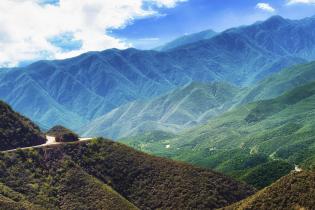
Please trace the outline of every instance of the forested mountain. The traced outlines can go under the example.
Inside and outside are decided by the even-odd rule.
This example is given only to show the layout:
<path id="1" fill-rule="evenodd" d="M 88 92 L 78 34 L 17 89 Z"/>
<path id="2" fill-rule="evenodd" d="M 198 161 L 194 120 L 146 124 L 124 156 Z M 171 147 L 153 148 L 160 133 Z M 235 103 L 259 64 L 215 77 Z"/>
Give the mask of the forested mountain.
<path id="1" fill-rule="evenodd" d="M 0 72 L 0 98 L 12 105 L 16 110 L 24 114 L 45 127 L 51 127 L 56 124 L 61 124 L 72 129 L 76 129 L 120 106 L 132 101 L 152 98 L 163 94 L 193 81 L 198 82 L 207 82 L 216 80 L 228 82 L 235 85 L 248 85 L 269 75 L 293 64 L 304 62 L 315 58 L 315 18 L 308 18 L 300 20 L 289 20 L 277 16 L 253 25 L 227 30 L 209 39 L 196 42 L 166 52 L 146 51 L 131 49 L 121 51 L 114 49 L 101 52 L 90 52 L 74 58 L 57 61 L 40 61 L 23 68 L 5 69 Z"/>
<path id="2" fill-rule="evenodd" d="M 315 139 L 314 141 L 315 88 L 315 82 L 296 88 L 281 96 L 274 99 L 254 102 L 235 109 L 221 116 L 212 119 L 205 125 L 195 129 L 189 130 L 174 137 L 161 138 L 154 141 L 141 139 L 141 142 L 135 137 L 123 140 L 128 144 L 147 152 L 189 162 L 198 165 L 214 169 L 239 178 L 258 187 L 263 187 L 268 185 L 294 168 L 294 164 L 301 165 L 305 168 L 314 168 L 315 153 L 314 149 Z M 257 178 L 257 177 L 266 175 L 269 171 L 273 172 L 266 177 Z M 265 182 L 256 182 L 258 179 Z"/>

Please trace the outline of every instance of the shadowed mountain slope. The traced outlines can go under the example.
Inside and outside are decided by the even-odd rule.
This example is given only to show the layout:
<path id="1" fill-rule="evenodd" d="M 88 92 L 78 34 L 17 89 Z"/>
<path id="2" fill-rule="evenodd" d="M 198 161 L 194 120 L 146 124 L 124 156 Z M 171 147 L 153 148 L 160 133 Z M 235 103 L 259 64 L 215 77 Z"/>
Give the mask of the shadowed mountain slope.
<path id="1" fill-rule="evenodd" d="M 0 150 L 5 150 L 14 149 L 20 147 L 25 147 L 43 144 L 46 142 L 45 136 L 41 132 L 39 128 L 29 120 L 20 114 L 13 111 L 10 106 L 1 101 L 0 102 Z"/>

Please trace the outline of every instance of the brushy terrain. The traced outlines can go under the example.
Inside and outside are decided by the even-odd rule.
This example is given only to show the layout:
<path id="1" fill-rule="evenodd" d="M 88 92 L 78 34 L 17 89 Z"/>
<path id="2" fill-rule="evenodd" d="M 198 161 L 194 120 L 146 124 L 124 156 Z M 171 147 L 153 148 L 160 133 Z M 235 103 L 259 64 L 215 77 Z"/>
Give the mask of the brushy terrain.
<path id="1" fill-rule="evenodd" d="M 18 113 L 12 110 L 10 106 L 0 100 L 0 150 L 7 150 L 14 149 L 20 147 L 25 147 L 42 144 L 46 142 L 44 135 L 40 131 L 40 130 L 36 125 L 26 118 Z"/>
<path id="2" fill-rule="evenodd" d="M 256 192 L 253 188 L 223 175 L 209 170 L 194 167 L 186 164 L 152 156 L 142 153 L 121 144 L 102 139 L 85 142 L 80 142 L 53 146 L 42 148 L 4 152 L 0 154 L 0 182 L 13 191 L 23 196 L 20 202 L 25 202 L 46 209 L 133 209 L 137 208 L 144 209 L 213 209 L 226 206 L 241 200 Z"/>
<path id="3" fill-rule="evenodd" d="M 297 210 L 310 210 L 314 209 L 315 203 L 315 172 L 302 172 L 298 173 L 292 173 L 284 177 L 270 186 L 258 192 L 254 195 L 238 203 L 228 207 L 222 209 L 226 210 L 258 210 L 271 210 L 269 209 L 278 210 L 288 209 Z"/>

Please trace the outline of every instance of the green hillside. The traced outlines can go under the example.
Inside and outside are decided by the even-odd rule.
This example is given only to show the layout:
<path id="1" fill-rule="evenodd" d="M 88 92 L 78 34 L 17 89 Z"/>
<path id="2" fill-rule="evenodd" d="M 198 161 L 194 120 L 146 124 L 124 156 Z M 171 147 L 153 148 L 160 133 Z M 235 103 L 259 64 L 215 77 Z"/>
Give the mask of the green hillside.
<path id="1" fill-rule="evenodd" d="M 44 136 L 36 125 L 26 118 L 18 113 L 12 110 L 10 106 L 1 101 L 0 102 L 0 150 L 7 150 L 16 148 L 21 147 L 33 146 L 34 145 L 45 144 L 46 140 Z"/>
<path id="2" fill-rule="evenodd" d="M 238 203 L 222 209 L 226 210 L 258 210 L 271 210 L 269 209 L 278 210 L 288 209 L 297 210 L 309 210 L 314 209 L 315 203 L 315 172 L 303 172 L 299 173 L 292 173 L 288 176 L 284 177 L 270 186 L 260 191 L 246 199 Z"/>
<path id="3" fill-rule="evenodd" d="M 188 162 L 197 165 L 213 169 L 233 176 L 246 181 L 254 185 L 259 188 L 266 186 L 293 169 L 295 164 L 300 165 L 306 168 L 314 166 L 315 142 L 314 137 L 315 119 L 315 83 L 311 83 L 297 88 L 277 98 L 253 103 L 241 107 L 209 121 L 207 125 L 202 126 L 196 129 L 189 130 L 173 138 L 164 139 L 152 142 L 138 143 L 136 145 L 138 149 L 154 154 Z M 263 174 L 262 169 L 278 169 L 268 177 L 269 182 L 263 183 L 256 183 L 254 174 Z M 133 146 L 137 139 L 131 138 L 124 142 Z M 283 160 L 279 162 L 272 162 L 277 160 Z"/>

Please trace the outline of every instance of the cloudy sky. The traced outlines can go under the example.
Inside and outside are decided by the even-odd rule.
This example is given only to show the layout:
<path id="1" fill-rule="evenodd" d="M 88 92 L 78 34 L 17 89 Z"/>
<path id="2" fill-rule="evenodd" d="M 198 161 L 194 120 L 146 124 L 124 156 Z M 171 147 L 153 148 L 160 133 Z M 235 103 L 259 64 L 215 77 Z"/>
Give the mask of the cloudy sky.
<path id="1" fill-rule="evenodd" d="M 61 59 L 75 56 L 88 51 L 98 51 L 110 48 L 122 48 L 134 47 L 142 49 L 148 49 L 181 35 L 200 31 L 211 28 L 217 31 L 221 31 L 231 27 L 252 23 L 258 20 L 262 20 L 274 15 L 281 15 L 288 18 L 297 19 L 309 16 L 315 15 L 315 0 L 267 0 L 263 1 L 249 0 L 0 0 L 0 67 L 24 65 L 29 62 L 41 59 Z"/>

